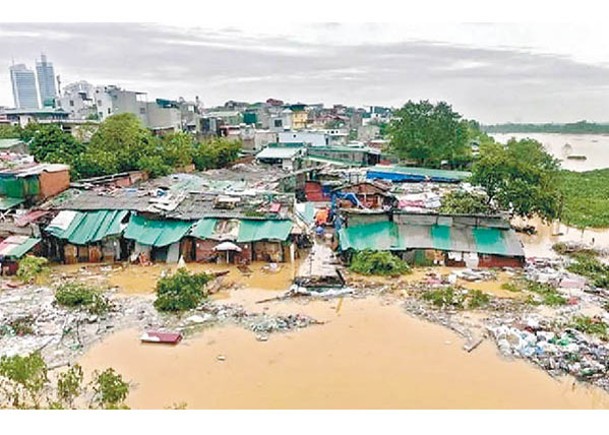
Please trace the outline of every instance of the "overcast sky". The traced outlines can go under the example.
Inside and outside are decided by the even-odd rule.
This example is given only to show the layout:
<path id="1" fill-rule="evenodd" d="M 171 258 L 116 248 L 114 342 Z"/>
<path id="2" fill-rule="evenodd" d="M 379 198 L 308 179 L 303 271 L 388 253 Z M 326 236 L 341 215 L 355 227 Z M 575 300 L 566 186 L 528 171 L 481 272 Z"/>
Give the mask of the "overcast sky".
<path id="1" fill-rule="evenodd" d="M 147 92 L 149 100 L 157 97 L 194 99 L 197 94 L 206 106 L 221 104 L 230 99 L 253 102 L 273 97 L 292 102 L 359 105 L 380 105 L 399 106 L 410 99 L 446 100 L 464 116 L 485 122 L 565 122 L 585 119 L 609 123 L 609 30 L 603 30 L 606 26 L 542 24 L 369 24 L 347 23 L 343 24 L 217 25 L 203 28 L 146 24 L 31 24 L 0 24 L 0 105 L 12 106 L 13 102 L 8 68 L 12 60 L 34 67 L 36 58 L 44 51 L 65 84 L 84 79 L 94 84 L 116 84 L 128 89 Z"/>

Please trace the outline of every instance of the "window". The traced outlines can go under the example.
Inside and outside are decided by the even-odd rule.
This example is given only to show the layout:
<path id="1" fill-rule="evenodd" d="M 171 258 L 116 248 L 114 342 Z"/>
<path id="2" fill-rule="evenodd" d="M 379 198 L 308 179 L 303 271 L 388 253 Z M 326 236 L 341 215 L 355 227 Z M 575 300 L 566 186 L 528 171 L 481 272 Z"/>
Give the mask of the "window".
<path id="1" fill-rule="evenodd" d="M 74 106 L 74 102 L 75 101 L 71 100 L 69 102 L 70 107 L 73 107 Z"/>
<path id="2" fill-rule="evenodd" d="M 97 104 L 98 106 L 102 106 L 102 101 L 101 100 L 97 100 Z"/>
<path id="3" fill-rule="evenodd" d="M 108 114 L 111 114 L 111 108 L 108 108 L 107 110 Z"/>
<path id="4" fill-rule="evenodd" d="M 281 119 L 278 119 L 274 120 L 274 127 L 282 127 L 282 121 Z"/>
<path id="5" fill-rule="evenodd" d="M 141 113 L 139 114 L 144 114 L 146 113 L 146 109 L 143 107 L 141 107 L 139 111 Z"/>

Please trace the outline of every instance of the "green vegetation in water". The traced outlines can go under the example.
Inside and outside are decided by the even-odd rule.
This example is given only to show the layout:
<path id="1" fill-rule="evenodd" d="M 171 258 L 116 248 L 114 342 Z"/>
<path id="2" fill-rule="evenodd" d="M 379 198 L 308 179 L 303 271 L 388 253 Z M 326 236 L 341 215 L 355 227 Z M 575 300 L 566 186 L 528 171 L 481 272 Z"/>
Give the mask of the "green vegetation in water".
<path id="1" fill-rule="evenodd" d="M 505 124 L 485 125 L 481 128 L 488 133 L 550 133 L 573 134 L 605 134 L 609 133 L 609 125 L 590 122 L 584 120 L 572 123 L 558 124 L 554 123 L 536 124 L 509 123 Z"/>
<path id="2" fill-rule="evenodd" d="M 522 291 L 522 288 L 516 283 L 512 281 L 508 282 L 506 282 L 501 285 L 501 289 L 512 292 L 518 292 Z"/>
<path id="3" fill-rule="evenodd" d="M 530 294 L 526 301 L 527 303 L 535 305 L 560 306 L 567 304 L 567 299 L 560 294 L 555 287 L 546 283 L 540 283 L 532 281 L 526 281 L 526 290 L 536 295 L 535 298 Z"/>
<path id="4" fill-rule="evenodd" d="M 121 375 L 110 368 L 101 372 L 94 372 L 92 381 L 88 384 L 84 384 L 84 374 L 81 366 L 76 364 L 61 372 L 52 381 L 48 376 L 48 366 L 38 351 L 26 356 L 4 356 L 0 358 L 0 409 L 12 408 L 17 409 L 74 409 L 78 399 L 90 398 L 89 408 L 98 409 L 126 409 L 125 403 L 130 389 L 128 382 L 124 381 Z"/>
<path id="5" fill-rule="evenodd" d="M 479 290 L 461 290 L 450 287 L 444 287 L 435 289 L 428 290 L 421 294 L 422 299 L 441 309 L 456 309 L 460 310 L 465 309 L 476 309 L 481 308 L 489 304 L 492 298 L 487 294 Z"/>
<path id="6" fill-rule="evenodd" d="M 209 275 L 204 273 L 191 273 L 183 269 L 178 269 L 175 274 L 159 279 L 156 287 L 157 297 L 154 303 L 155 308 L 160 311 L 178 312 L 192 309 L 199 305 L 200 302 L 207 297 L 206 284 L 213 278 Z"/>
<path id="7" fill-rule="evenodd" d="M 584 172 L 560 171 L 560 181 L 563 193 L 563 208 L 561 216 L 561 220 L 565 223 L 572 226 L 580 228 L 592 227 L 593 228 L 600 228 L 609 227 L 609 168 Z"/>
<path id="8" fill-rule="evenodd" d="M 353 272 L 365 275 L 396 276 L 410 273 L 411 271 L 407 263 L 387 251 L 380 251 L 365 250 L 355 253 L 352 259 L 351 264 L 349 269 Z"/>
<path id="9" fill-rule="evenodd" d="M 100 315 L 106 313 L 110 307 L 108 301 L 96 290 L 81 283 L 70 282 L 60 285 L 55 292 L 55 299 L 58 304 L 65 307 L 74 308 L 84 308 L 92 314 Z"/>
<path id="10" fill-rule="evenodd" d="M 581 332 L 596 336 L 600 338 L 605 341 L 609 340 L 608 339 L 609 326 L 600 319 L 587 316 L 577 316 L 572 319 L 572 321 L 569 326 Z"/>
<path id="11" fill-rule="evenodd" d="M 29 255 L 19 261 L 19 267 L 16 274 L 17 278 L 24 283 L 29 284 L 39 282 L 47 276 L 50 271 L 48 264 L 48 259 Z"/>
<path id="12" fill-rule="evenodd" d="M 582 253 L 578 253 L 573 255 L 575 261 L 568 266 L 567 270 L 573 273 L 589 278 L 594 286 L 604 288 L 609 288 L 609 267 L 601 262 L 593 255 Z"/>

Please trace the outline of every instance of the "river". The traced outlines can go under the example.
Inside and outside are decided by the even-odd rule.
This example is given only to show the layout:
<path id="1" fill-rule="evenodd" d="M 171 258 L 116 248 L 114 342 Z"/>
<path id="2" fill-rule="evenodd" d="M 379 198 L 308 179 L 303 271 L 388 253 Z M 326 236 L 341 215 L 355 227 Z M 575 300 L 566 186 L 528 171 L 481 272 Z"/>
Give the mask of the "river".
<path id="1" fill-rule="evenodd" d="M 494 139 L 502 143 L 506 143 L 511 137 L 515 137 L 516 139 L 531 138 L 540 142 L 545 146 L 546 150 L 557 158 L 561 160 L 561 164 L 564 169 L 581 172 L 596 169 L 609 168 L 609 135 L 575 134 L 531 133 L 513 133 L 509 134 L 490 134 Z M 586 160 L 577 160 L 567 159 L 564 150 L 565 143 L 571 146 L 572 155 L 581 155 L 586 156 Z"/>

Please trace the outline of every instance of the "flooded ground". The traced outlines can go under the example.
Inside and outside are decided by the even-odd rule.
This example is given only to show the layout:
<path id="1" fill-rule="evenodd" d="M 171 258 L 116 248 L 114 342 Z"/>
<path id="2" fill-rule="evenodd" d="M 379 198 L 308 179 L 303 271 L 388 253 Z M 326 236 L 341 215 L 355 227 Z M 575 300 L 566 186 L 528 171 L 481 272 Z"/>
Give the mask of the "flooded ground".
<path id="1" fill-rule="evenodd" d="M 561 164 L 564 169 L 581 172 L 596 169 L 600 169 L 609 167 L 609 135 L 573 134 L 529 133 L 513 133 L 509 134 L 490 134 L 499 142 L 504 143 L 514 136 L 517 140 L 529 137 L 540 142 L 545 146 L 546 150 L 557 158 L 561 160 Z M 581 155 L 586 156 L 586 160 L 572 160 L 566 158 L 564 145 L 569 143 L 572 155 Z"/>
<path id="2" fill-rule="evenodd" d="M 589 245 L 596 248 L 604 248 L 609 249 L 609 229 L 579 229 L 556 223 L 552 224 L 545 224 L 539 219 L 523 220 L 515 218 L 514 223 L 521 224 L 525 223 L 534 225 L 537 229 L 537 233 L 532 235 L 518 234 L 524 246 L 525 255 L 528 257 L 555 257 L 557 254 L 552 250 L 552 246 L 556 243 L 561 242 L 576 242 Z"/>
<path id="3" fill-rule="evenodd" d="M 174 347 L 140 344 L 138 330 L 127 330 L 117 333 L 93 348 L 81 361 L 86 370 L 112 366 L 135 384 L 127 404 L 134 408 L 162 408 L 185 402 L 188 408 L 218 409 L 227 408 L 321 409 L 366 408 L 609 408 L 608 395 L 600 390 L 574 384 L 570 378 L 558 381 L 523 361 L 512 361 L 501 358 L 492 342 L 485 342 L 472 353 L 463 352 L 461 338 L 442 327 L 410 317 L 397 305 L 377 298 L 312 301 L 307 304 L 284 302 L 266 304 L 273 312 L 304 312 L 328 323 L 291 333 L 275 334 L 266 342 L 258 342 L 252 332 L 233 326 L 208 329 Z M 233 302 L 249 303 L 275 292 L 248 290 L 235 292 Z"/>

